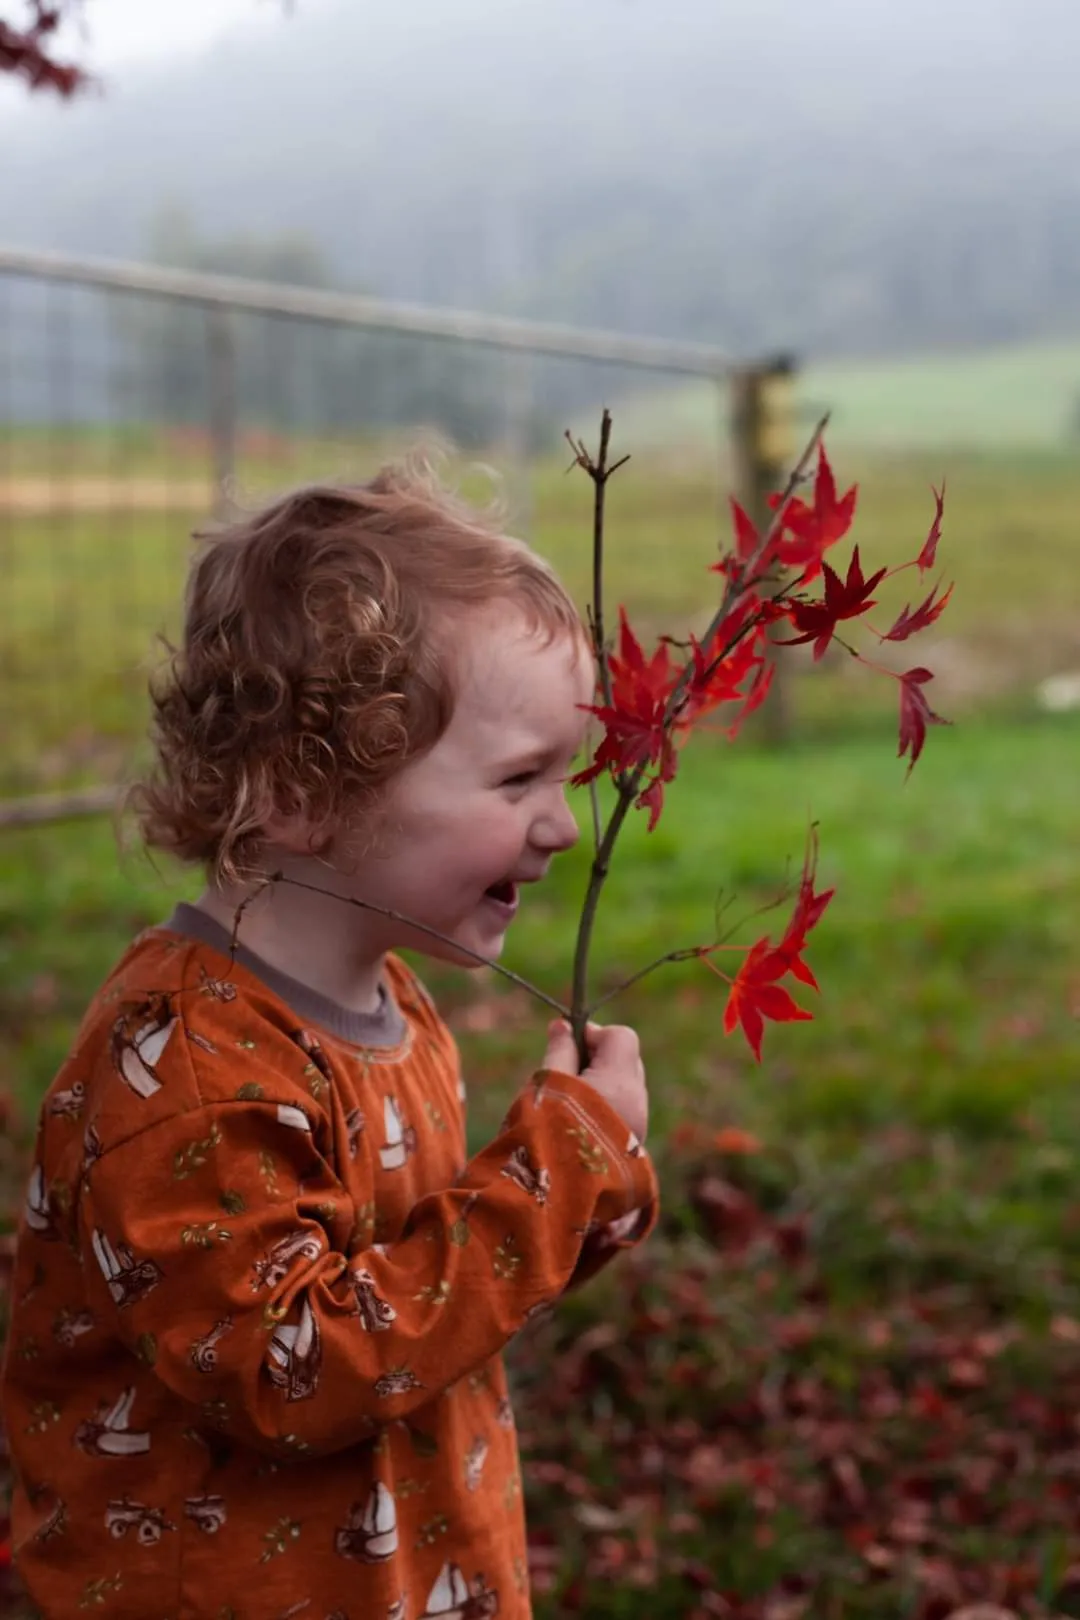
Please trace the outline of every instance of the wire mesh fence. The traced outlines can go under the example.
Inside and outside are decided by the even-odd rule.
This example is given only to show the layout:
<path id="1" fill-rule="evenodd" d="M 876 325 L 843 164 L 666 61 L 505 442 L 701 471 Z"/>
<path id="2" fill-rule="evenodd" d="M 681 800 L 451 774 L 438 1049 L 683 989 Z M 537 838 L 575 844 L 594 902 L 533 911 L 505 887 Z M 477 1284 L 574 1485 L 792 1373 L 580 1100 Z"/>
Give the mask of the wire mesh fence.
<path id="1" fill-rule="evenodd" d="M 97 804 L 128 773 L 145 732 L 147 679 L 158 637 L 176 630 L 191 534 L 215 515 L 302 482 L 362 478 L 416 435 L 438 435 L 501 473 L 510 522 L 562 566 L 585 603 L 588 492 L 565 487 L 565 427 L 594 432 L 601 405 L 634 393 L 643 372 L 693 379 L 716 418 L 716 453 L 680 473 L 669 451 L 645 450 L 650 438 L 628 417 L 619 448 L 639 451 L 625 501 L 627 515 L 644 518 L 658 457 L 664 457 L 664 501 L 677 512 L 680 476 L 694 489 L 694 521 L 683 525 L 682 547 L 705 562 L 715 553 L 726 404 L 724 362 L 714 351 L 553 328 L 145 269 L 86 266 L 49 257 L 0 252 L 0 802 L 6 821 L 36 817 L 44 794 L 48 813 Z M 658 583 L 655 554 L 650 565 L 649 605 L 667 592 L 676 611 L 693 612 L 674 580 Z M 644 541 L 630 534 L 628 568 Z"/>

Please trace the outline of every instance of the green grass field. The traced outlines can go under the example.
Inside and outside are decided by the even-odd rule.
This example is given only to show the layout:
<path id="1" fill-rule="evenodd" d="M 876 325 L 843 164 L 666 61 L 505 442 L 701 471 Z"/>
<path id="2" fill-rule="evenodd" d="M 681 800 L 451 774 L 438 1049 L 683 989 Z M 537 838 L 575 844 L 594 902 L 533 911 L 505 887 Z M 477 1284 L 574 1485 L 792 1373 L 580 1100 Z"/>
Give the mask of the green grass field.
<path id="1" fill-rule="evenodd" d="M 1080 1113 L 1073 1074 L 1080 977 L 1075 810 L 1080 785 L 1076 720 L 976 721 L 934 735 L 907 785 L 887 730 L 778 755 L 700 737 L 688 747 L 664 817 L 652 835 L 632 821 L 598 919 L 594 988 L 608 989 L 663 950 L 711 939 L 716 900 L 747 943 L 774 919 L 749 919 L 798 867 L 809 817 L 820 822 L 822 881 L 838 888 L 809 954 L 822 985 L 811 1023 L 770 1028 L 760 1069 L 738 1040 L 721 1036 L 723 985 L 697 963 L 663 967 L 604 1012 L 639 1029 L 651 1081 L 652 1135 L 668 1199 L 665 1224 L 642 1260 L 584 1294 L 514 1352 L 541 1582 L 539 1614 L 565 1614 L 568 1591 L 581 1593 L 586 1615 L 686 1616 L 691 1577 L 737 1595 L 755 1619 L 754 1593 L 807 1590 L 810 1615 L 922 1615 L 930 1562 L 982 1597 L 1002 1589 L 1001 1561 L 1035 1562 L 1023 1614 L 1057 1614 L 1076 1527 L 1052 1489 L 1066 1449 L 1054 1411 L 1021 1418 L 1023 1389 L 1080 1390 L 1080 1241 L 1075 1188 L 1080 1162 Z M 27 1124 L 95 986 L 128 938 L 196 886 L 191 878 L 156 873 L 138 854 L 118 859 L 111 828 L 101 820 L 9 835 L 0 843 L 0 1087 L 15 1093 Z M 473 975 L 415 959 L 457 1034 L 470 1087 L 473 1143 L 485 1140 L 543 1050 L 546 1009 L 488 970 Z M 588 860 L 587 804 L 578 803 L 586 836 L 522 910 L 503 960 L 553 994 L 566 994 L 573 929 Z M 916 1482 L 935 1508 L 913 1543 L 892 1532 Z M 850 1502 L 830 1484 L 830 1448 L 839 1434 L 861 1481 Z M 710 1150 L 711 1133 L 727 1126 L 754 1133 L 763 1149 L 750 1157 Z M 994 1448 L 1023 1430 L 1024 1464 L 1008 1473 Z M 647 1440 L 664 1460 L 662 1499 L 642 1474 Z M 969 1472 L 988 1480 L 975 1526 L 963 1483 Z M 898 1406 L 876 1419 L 870 1393 L 889 1389 Z M 582 1512 L 566 1519 L 566 1479 Z M 776 1480 L 763 1496 L 751 1463 Z M 634 1480 L 634 1512 L 619 1518 Z"/>

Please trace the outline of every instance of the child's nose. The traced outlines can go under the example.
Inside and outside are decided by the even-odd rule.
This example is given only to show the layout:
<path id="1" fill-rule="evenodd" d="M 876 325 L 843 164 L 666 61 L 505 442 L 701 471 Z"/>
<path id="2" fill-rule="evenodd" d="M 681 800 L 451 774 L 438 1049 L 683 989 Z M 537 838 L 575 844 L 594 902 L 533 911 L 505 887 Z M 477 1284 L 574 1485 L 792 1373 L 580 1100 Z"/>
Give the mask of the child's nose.
<path id="1" fill-rule="evenodd" d="M 555 822 L 553 846 L 556 850 L 569 850 L 580 838 L 580 830 L 576 820 L 566 801 L 561 800 Z"/>

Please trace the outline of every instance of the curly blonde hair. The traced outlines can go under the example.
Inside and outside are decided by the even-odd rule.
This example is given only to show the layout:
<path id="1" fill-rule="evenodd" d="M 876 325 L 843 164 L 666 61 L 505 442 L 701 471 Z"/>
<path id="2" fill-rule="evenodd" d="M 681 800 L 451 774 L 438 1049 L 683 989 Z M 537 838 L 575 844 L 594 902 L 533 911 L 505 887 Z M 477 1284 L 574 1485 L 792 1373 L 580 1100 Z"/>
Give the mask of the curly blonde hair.
<path id="1" fill-rule="evenodd" d="M 588 635 L 576 607 L 549 564 L 522 542 L 500 532 L 496 511 L 472 508 L 442 485 L 430 459 L 419 456 L 385 467 L 362 486 L 313 485 L 288 494 L 252 517 L 194 537 L 202 543 L 189 574 L 183 635 L 150 685 L 155 766 L 128 794 L 146 844 L 204 868 L 218 882 L 242 882 L 261 874 L 268 825 L 277 817 L 300 815 L 313 830 L 312 852 L 324 851 L 337 830 L 362 826 L 396 773 L 435 745 L 452 718 L 459 676 L 452 645 L 454 614 L 501 599 L 519 604 L 530 628 L 546 640 L 567 634 L 588 649 Z"/>

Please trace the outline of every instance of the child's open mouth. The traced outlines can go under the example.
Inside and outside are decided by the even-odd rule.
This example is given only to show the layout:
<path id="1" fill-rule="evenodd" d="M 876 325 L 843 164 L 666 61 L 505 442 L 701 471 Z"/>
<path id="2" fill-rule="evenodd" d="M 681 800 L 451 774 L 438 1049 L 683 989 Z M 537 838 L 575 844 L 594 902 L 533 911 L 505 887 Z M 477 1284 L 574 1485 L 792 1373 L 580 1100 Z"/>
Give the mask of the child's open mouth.
<path id="1" fill-rule="evenodd" d="M 484 899 L 507 918 L 513 917 L 518 907 L 518 885 L 509 879 L 492 884 L 485 892 Z"/>

